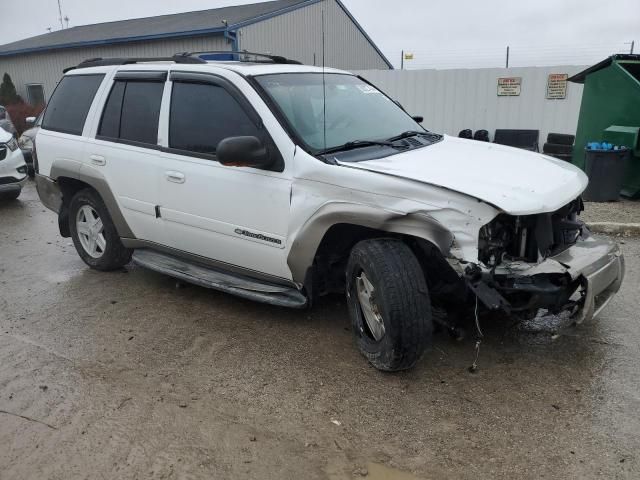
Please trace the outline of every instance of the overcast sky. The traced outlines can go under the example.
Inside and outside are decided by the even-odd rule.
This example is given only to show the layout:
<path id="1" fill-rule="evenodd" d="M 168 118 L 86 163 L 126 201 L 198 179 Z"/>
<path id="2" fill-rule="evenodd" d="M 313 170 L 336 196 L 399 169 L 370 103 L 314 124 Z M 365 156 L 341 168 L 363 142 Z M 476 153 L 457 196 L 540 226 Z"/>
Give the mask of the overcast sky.
<path id="1" fill-rule="evenodd" d="M 594 63 L 612 53 L 628 52 L 630 47 L 624 43 L 636 40 L 635 52 L 640 54 L 640 0 L 536 0 L 532 1 L 466 0 L 342 0 L 393 64 L 399 66 L 402 50 L 413 53 L 414 60 L 405 62 L 406 68 L 439 68 L 489 66 L 503 66 L 506 46 L 511 45 L 511 66 L 566 64 L 580 65 Z M 212 8 L 256 1 L 232 0 L 61 0 L 64 15 L 68 15 L 70 26 Z M 0 34 L 0 44 L 45 33 L 48 26 L 55 30 L 60 28 L 57 0 L 0 0 L 2 8 Z"/>

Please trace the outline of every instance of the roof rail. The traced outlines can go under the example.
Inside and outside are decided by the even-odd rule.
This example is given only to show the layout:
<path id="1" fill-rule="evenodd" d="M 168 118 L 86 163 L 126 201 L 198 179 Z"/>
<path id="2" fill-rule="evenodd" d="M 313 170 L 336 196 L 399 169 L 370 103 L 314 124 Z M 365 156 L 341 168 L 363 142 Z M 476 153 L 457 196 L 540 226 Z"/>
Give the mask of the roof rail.
<path id="1" fill-rule="evenodd" d="M 181 56 L 195 58 L 203 60 L 217 60 L 214 58 L 206 59 L 207 56 L 213 57 L 220 56 L 227 60 L 252 63 L 264 63 L 287 64 L 302 64 L 301 62 L 287 58 L 283 56 L 245 51 L 217 51 L 186 52 L 179 54 Z"/>
<path id="2" fill-rule="evenodd" d="M 170 57 L 141 57 L 119 58 L 93 58 L 84 60 L 76 66 L 67 68 L 63 70 L 63 74 L 73 69 L 90 68 L 88 67 L 104 66 L 123 65 L 150 62 L 159 62 L 164 61 L 173 62 L 181 64 L 203 64 L 207 62 L 200 58 L 183 54 L 177 54 Z"/>
<path id="3" fill-rule="evenodd" d="M 226 60 L 243 62 L 256 63 L 293 64 L 302 64 L 301 62 L 281 56 L 244 51 L 238 52 L 218 50 L 220 51 L 185 52 L 175 54 L 170 57 L 145 57 L 103 58 L 99 57 L 84 60 L 75 66 L 64 69 L 62 73 L 66 73 L 71 70 L 92 67 L 122 65 L 150 62 L 161 62 L 166 61 L 181 64 L 207 64 L 207 56 L 213 57 L 217 56 L 222 57 Z M 217 60 L 214 58 L 209 58 L 208 60 Z"/>

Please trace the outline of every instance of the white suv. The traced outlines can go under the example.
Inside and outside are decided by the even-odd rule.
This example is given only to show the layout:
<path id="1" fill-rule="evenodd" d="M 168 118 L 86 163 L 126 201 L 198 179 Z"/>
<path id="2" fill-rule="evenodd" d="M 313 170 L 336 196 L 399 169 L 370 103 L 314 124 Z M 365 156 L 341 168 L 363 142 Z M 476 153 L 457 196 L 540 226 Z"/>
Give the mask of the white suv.
<path id="1" fill-rule="evenodd" d="M 23 155 L 14 136 L 0 127 L 0 200 L 12 200 L 18 198 L 24 185 L 27 180 L 27 166 L 25 163 Z"/>
<path id="2" fill-rule="evenodd" d="M 596 315 L 620 287 L 624 271 L 623 257 L 614 243 L 592 237 L 578 216 L 583 207 L 580 195 L 588 183 L 584 173 L 570 164 L 526 151 L 427 132 L 393 100 L 363 79 L 343 71 L 299 65 L 280 57 L 260 57 L 261 61 L 209 62 L 185 54 L 158 61 L 127 59 L 94 59 L 66 72 L 49 103 L 36 139 L 34 157 L 39 195 L 45 205 L 58 213 L 61 235 L 71 236 L 81 258 L 93 269 L 116 270 L 132 260 L 141 265 L 193 283 L 281 306 L 308 307 L 319 295 L 345 291 L 357 346 L 374 366 L 385 371 L 412 367 L 430 343 L 433 322 L 448 314 L 448 325 L 471 310 L 502 310 L 525 318 L 542 308 L 552 312 L 569 311 L 579 321 Z"/>

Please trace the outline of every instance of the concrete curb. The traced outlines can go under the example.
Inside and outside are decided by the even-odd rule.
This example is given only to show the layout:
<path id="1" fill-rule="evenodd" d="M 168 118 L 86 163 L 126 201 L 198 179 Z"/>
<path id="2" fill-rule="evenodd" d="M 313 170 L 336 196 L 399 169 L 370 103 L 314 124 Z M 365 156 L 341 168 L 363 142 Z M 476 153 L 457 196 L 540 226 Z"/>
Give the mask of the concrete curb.
<path id="1" fill-rule="evenodd" d="M 592 222 L 587 224 L 589 229 L 594 233 L 599 233 L 612 235 L 631 236 L 640 236 L 640 223 L 629 223 L 607 222 Z"/>

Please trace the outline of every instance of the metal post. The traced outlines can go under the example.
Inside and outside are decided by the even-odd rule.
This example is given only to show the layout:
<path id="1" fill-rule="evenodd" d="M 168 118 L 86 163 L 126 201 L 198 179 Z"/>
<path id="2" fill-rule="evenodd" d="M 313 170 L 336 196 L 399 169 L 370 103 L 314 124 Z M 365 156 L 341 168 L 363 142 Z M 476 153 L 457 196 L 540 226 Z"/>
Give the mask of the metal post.
<path id="1" fill-rule="evenodd" d="M 58 1 L 59 18 L 61 29 L 64 29 L 62 12 L 61 3 L 61 1 L 59 0 Z"/>
<path id="2" fill-rule="evenodd" d="M 402 50 L 401 53 L 401 70 L 403 70 L 404 64 L 404 50 Z"/>
<path id="3" fill-rule="evenodd" d="M 509 68 L 509 58 L 510 48 L 508 45 L 506 48 L 506 68 Z"/>
<path id="4" fill-rule="evenodd" d="M 632 40 L 631 44 L 630 53 L 631 54 L 635 53 L 634 52 L 634 48 L 635 40 Z"/>

